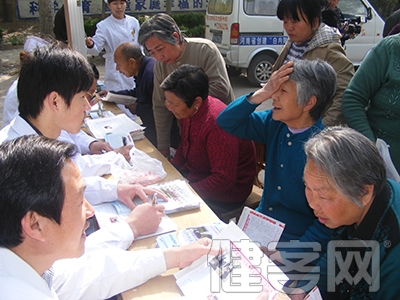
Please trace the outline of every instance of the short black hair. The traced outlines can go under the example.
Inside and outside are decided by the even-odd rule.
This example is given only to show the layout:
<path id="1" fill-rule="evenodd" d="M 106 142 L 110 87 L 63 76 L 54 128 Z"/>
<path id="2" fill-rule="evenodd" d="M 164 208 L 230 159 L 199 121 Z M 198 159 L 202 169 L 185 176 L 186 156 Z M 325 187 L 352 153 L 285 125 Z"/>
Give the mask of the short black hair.
<path id="1" fill-rule="evenodd" d="M 321 21 L 321 4 L 320 0 L 281 0 L 278 5 L 277 12 L 277 16 L 281 21 L 285 18 L 290 18 L 296 21 L 300 21 L 300 18 L 307 22 L 311 26 L 313 26 L 314 19 L 318 18 L 319 24 Z M 299 13 L 301 14 L 299 17 Z"/>
<path id="2" fill-rule="evenodd" d="M 61 220 L 61 214 L 64 203 L 65 193 L 64 183 L 61 174 L 61 172 L 67 160 L 72 158 L 76 153 L 76 147 L 72 144 L 62 142 L 42 136 L 31 136 L 22 136 L 13 140 L 4 142 L 0 147 L 0 247 L 11 248 L 18 246 L 23 240 L 22 233 L 21 220 L 29 211 L 36 212 L 40 215 L 53 220 L 59 224 Z"/>
<path id="3" fill-rule="evenodd" d="M 185 64 L 175 70 L 161 83 L 160 87 L 165 91 L 170 91 L 183 101 L 189 109 L 193 105 L 195 98 L 200 96 L 204 100 L 208 97 L 209 87 L 209 79 L 207 75 L 201 67 Z"/>
<path id="4" fill-rule="evenodd" d="M 17 90 L 19 102 L 19 111 L 22 116 L 36 118 L 42 110 L 43 106 L 43 102 L 47 95 L 54 91 L 60 94 L 69 108 L 74 95 L 82 91 L 88 91 L 93 84 L 94 76 L 93 70 L 87 60 L 78 52 L 67 47 L 60 42 L 56 42 L 51 45 L 34 49 L 22 62 Z"/>

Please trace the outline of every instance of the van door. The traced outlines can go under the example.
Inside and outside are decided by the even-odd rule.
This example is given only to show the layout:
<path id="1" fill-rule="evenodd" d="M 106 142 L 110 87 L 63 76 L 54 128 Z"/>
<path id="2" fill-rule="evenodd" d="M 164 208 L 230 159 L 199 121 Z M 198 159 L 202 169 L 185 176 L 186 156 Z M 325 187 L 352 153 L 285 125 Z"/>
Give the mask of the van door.
<path id="1" fill-rule="evenodd" d="M 283 26 L 283 22 L 277 18 L 276 13 L 279 0 L 243 0 L 243 4 L 239 12 L 239 35 L 238 58 L 237 67 L 246 69 L 248 81 L 253 85 L 257 86 L 267 81 L 271 75 L 273 65 L 287 39 L 284 32 Z"/>
<path id="2" fill-rule="evenodd" d="M 246 72 L 249 82 L 256 86 L 267 81 L 271 74 L 272 67 L 283 46 L 288 37 L 284 35 L 283 24 L 276 16 L 277 7 L 279 0 L 209 0 L 206 16 L 206 24 L 205 37 L 216 44 L 225 60 L 230 75 Z M 236 69 L 239 72 L 231 72 Z"/>
<path id="3" fill-rule="evenodd" d="M 238 23 L 238 6 L 240 1 L 228 0 L 209 0 L 208 5 L 206 17 L 206 23 L 205 38 L 206 38 L 214 42 L 220 50 L 222 55 L 226 58 L 226 52 L 230 49 L 231 39 L 236 37 L 231 37 L 231 27 Z"/>

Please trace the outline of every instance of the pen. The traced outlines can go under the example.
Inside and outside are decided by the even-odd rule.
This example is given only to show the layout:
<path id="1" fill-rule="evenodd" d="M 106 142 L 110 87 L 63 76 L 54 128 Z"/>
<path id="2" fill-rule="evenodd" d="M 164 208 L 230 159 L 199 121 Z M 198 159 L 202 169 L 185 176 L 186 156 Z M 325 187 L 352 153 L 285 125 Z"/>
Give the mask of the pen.
<path id="1" fill-rule="evenodd" d="M 153 203 L 155 206 L 157 198 L 157 193 L 154 193 L 152 201 L 152 205 Z"/>
<path id="2" fill-rule="evenodd" d="M 127 141 L 126 137 L 122 137 L 123 146 L 126 146 L 127 145 Z"/>

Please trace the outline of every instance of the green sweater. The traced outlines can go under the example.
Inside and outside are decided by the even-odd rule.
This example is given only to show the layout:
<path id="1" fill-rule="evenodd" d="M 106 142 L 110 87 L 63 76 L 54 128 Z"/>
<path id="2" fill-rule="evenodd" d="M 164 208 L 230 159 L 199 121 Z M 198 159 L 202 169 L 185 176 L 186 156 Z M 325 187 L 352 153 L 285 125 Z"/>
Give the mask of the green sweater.
<path id="1" fill-rule="evenodd" d="M 364 60 L 352 79 L 349 84 L 343 95 L 342 104 L 343 113 L 349 126 L 359 131 L 373 141 L 380 138 L 388 144 L 392 160 L 398 172 L 400 171 L 400 136 L 399 132 L 400 126 L 400 34 L 386 37 L 375 46 Z"/>

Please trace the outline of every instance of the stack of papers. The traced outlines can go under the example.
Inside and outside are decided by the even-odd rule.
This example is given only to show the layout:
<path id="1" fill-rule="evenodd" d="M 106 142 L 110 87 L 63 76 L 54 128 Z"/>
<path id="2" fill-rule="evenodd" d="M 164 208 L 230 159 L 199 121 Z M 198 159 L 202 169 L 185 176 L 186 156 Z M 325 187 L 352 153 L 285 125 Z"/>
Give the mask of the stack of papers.
<path id="1" fill-rule="evenodd" d="M 134 104 L 137 100 L 137 98 L 133 97 L 134 96 L 115 94 L 115 93 L 108 92 L 106 96 L 101 99 L 104 101 L 109 102 L 113 102 L 117 104 L 130 105 Z"/>
<path id="2" fill-rule="evenodd" d="M 180 211 L 184 211 L 194 209 L 199 207 L 201 202 L 201 198 L 193 192 L 185 181 L 180 179 L 167 182 L 147 186 L 150 188 L 155 188 L 160 190 L 168 197 L 168 202 L 164 202 L 161 198 L 156 198 L 156 203 L 164 205 L 166 214 L 169 214 Z M 137 205 L 143 204 L 143 202 L 138 196 L 133 199 L 134 204 Z M 149 201 L 152 201 L 152 197 L 149 197 Z"/>
<path id="3" fill-rule="evenodd" d="M 90 119 L 85 119 L 86 124 L 88 128 L 95 138 L 104 139 L 106 134 L 120 134 L 125 135 L 129 132 L 134 140 L 143 139 L 144 137 L 144 129 L 146 128 L 139 125 L 124 114 L 119 114 L 119 115 L 106 118 Z"/>

